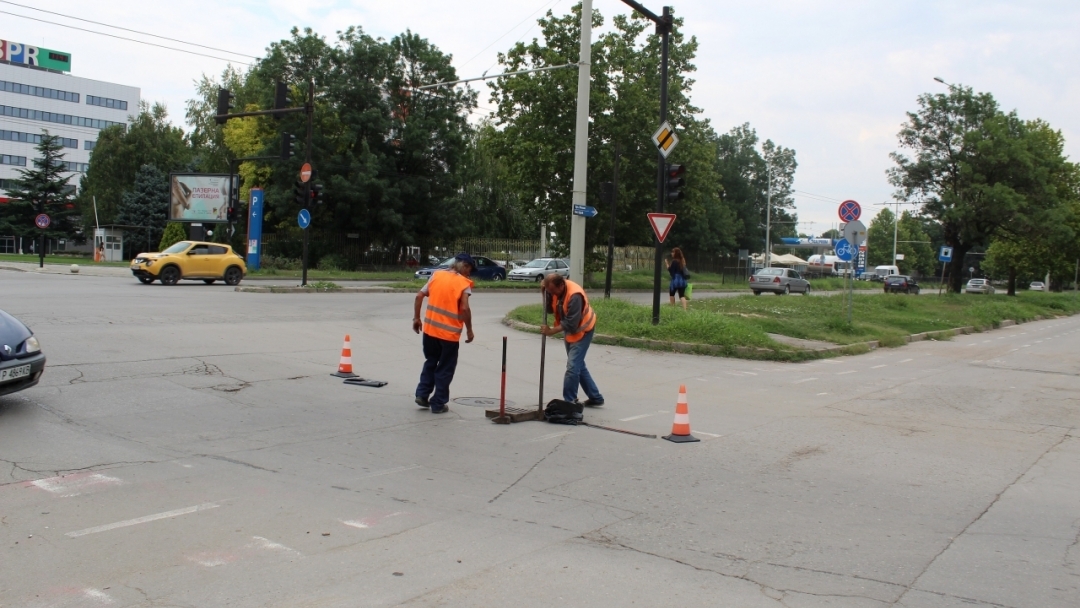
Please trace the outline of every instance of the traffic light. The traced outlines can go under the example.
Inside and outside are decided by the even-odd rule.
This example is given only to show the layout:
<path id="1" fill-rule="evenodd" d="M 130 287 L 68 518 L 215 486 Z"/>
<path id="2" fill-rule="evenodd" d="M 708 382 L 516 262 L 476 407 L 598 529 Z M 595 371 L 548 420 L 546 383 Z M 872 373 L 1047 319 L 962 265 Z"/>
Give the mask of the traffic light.
<path id="1" fill-rule="evenodd" d="M 281 149 L 280 156 L 282 160 L 289 160 L 294 155 L 295 149 L 295 144 L 296 136 L 286 132 L 282 133 Z"/>
<path id="2" fill-rule="evenodd" d="M 238 208 L 230 206 L 227 210 L 227 221 L 231 223 L 237 221 L 238 217 Z"/>
<path id="3" fill-rule="evenodd" d="M 291 104 L 290 93 L 287 83 L 281 81 L 277 81 L 275 87 L 275 93 L 273 109 L 276 110 L 281 110 L 290 107 Z M 283 118 L 285 114 L 279 113 L 274 113 L 273 116 L 274 120 L 279 120 Z"/>
<path id="4" fill-rule="evenodd" d="M 672 164 L 666 165 L 666 184 L 667 200 L 674 201 L 683 199 L 685 195 L 681 190 L 686 182 L 684 177 L 686 170 L 684 165 Z"/>
<path id="5" fill-rule="evenodd" d="M 217 115 L 214 120 L 220 125 L 224 125 L 228 119 L 227 116 L 234 107 L 232 102 L 236 97 L 227 89 L 219 88 L 217 104 Z"/>
<path id="6" fill-rule="evenodd" d="M 319 205 L 324 204 L 323 190 L 323 186 L 320 184 L 313 184 L 311 187 L 311 199 L 314 204 Z"/>
<path id="7" fill-rule="evenodd" d="M 294 185 L 294 191 L 295 201 L 302 207 L 306 208 L 308 205 L 308 193 L 307 186 L 304 182 L 297 180 Z"/>

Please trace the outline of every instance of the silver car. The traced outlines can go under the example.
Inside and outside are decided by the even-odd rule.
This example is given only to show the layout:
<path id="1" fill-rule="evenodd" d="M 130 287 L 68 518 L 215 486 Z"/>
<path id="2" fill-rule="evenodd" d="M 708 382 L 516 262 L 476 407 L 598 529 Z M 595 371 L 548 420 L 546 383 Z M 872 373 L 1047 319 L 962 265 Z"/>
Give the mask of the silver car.
<path id="1" fill-rule="evenodd" d="M 970 279 L 965 286 L 965 293 L 978 293 L 992 295 L 996 292 L 989 280 L 983 279 Z"/>
<path id="2" fill-rule="evenodd" d="M 546 275 L 554 273 L 561 275 L 569 279 L 569 267 L 566 261 L 554 258 L 540 258 L 531 261 L 529 263 L 511 270 L 507 276 L 508 280 L 513 281 L 527 281 L 540 282 Z"/>
<path id="3" fill-rule="evenodd" d="M 803 278 L 797 271 L 787 268 L 766 268 L 758 271 L 749 278 L 749 286 L 755 295 L 759 295 L 766 290 L 781 295 L 786 295 L 792 292 L 802 293 L 804 295 L 810 295 L 811 289 L 809 281 Z"/>

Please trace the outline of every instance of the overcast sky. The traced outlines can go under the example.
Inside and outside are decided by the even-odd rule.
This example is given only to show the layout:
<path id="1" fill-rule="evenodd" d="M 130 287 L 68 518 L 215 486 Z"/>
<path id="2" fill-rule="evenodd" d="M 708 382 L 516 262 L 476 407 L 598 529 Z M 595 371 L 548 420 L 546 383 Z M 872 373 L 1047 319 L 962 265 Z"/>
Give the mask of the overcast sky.
<path id="1" fill-rule="evenodd" d="M 837 222 L 837 202 L 851 198 L 863 204 L 867 221 L 893 193 L 885 178 L 899 127 L 920 93 L 945 91 L 932 77 L 993 93 L 1006 110 L 1016 109 L 1023 118 L 1043 118 L 1066 135 L 1068 153 L 1075 159 L 1080 151 L 1080 2 L 1063 0 L 910 0 L 903 2 L 836 0 L 759 0 L 755 2 L 727 2 L 716 0 L 672 0 L 676 14 L 685 18 L 685 31 L 700 40 L 693 100 L 719 132 L 748 121 L 761 136 L 796 150 L 799 166 L 795 183 L 801 232 L 819 233 Z M 351 25 L 361 25 L 369 34 L 388 38 L 409 28 L 453 56 L 462 77 L 475 76 L 495 66 L 496 55 L 518 40 L 537 36 L 536 19 L 550 7 L 557 15 L 568 12 L 574 0 L 396 0 L 187 0 L 183 2 L 104 0 L 44 4 L 23 0 L 0 3 L 4 11 L 174 46 L 179 45 L 15 6 L 21 4 L 260 57 L 269 42 L 286 37 L 291 26 L 310 27 L 332 39 L 335 32 Z M 74 75 L 141 87 L 143 99 L 166 102 L 175 121 L 182 122 L 183 106 L 201 73 L 219 74 L 225 62 L 87 33 L 0 13 L 0 38 L 71 52 Z M 628 8 L 617 0 L 592 0 L 606 18 Z M 661 2 L 646 0 L 642 3 L 659 13 Z M 230 57 L 219 52 L 202 49 L 206 54 Z"/>

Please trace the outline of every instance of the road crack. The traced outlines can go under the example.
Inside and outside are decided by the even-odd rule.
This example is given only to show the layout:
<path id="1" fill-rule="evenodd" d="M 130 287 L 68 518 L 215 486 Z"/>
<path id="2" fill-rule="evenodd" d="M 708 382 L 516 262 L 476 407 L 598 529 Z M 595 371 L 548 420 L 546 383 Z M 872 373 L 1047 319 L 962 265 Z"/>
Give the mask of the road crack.
<path id="1" fill-rule="evenodd" d="M 494 502 L 507 492 L 514 487 L 550 456 L 556 452 L 563 444 L 563 442 L 568 435 L 561 436 L 559 441 L 552 449 L 529 468 L 524 474 L 494 497 L 488 501 L 489 504 Z"/>

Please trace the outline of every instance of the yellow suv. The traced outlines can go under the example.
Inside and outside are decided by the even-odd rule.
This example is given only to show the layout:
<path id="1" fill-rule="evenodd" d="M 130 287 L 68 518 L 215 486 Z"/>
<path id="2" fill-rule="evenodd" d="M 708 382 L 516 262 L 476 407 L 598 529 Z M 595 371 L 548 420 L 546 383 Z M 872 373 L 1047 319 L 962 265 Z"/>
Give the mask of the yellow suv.
<path id="1" fill-rule="evenodd" d="M 141 253 L 133 259 L 130 268 L 137 279 L 146 285 L 158 280 L 164 285 L 174 285 L 181 279 L 203 280 L 207 285 L 221 279 L 229 286 L 238 285 L 246 274 L 246 265 L 243 259 L 226 244 L 190 241 L 181 241 L 159 253 Z"/>

